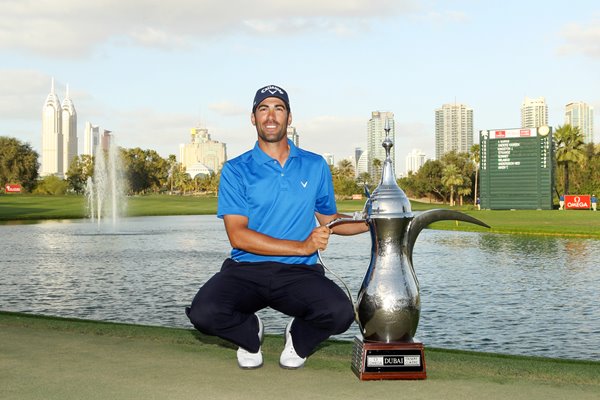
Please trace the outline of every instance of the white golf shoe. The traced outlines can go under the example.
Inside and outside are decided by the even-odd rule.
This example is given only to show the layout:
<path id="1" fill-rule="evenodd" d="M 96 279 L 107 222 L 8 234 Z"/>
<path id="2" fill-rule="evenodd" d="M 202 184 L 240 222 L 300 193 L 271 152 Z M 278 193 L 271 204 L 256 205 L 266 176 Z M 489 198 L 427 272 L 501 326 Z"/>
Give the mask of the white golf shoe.
<path id="1" fill-rule="evenodd" d="M 239 347 L 237 351 L 237 358 L 239 367 L 243 369 L 253 369 L 261 367 L 263 365 L 263 361 L 262 348 L 260 347 L 257 353 L 252 353 L 246 350 L 241 347 Z M 264 326 L 260 318 L 256 315 L 258 322 L 259 329 L 258 334 L 259 340 L 262 346 L 264 331 Z"/>
<path id="2" fill-rule="evenodd" d="M 297 369 L 303 367 L 307 357 L 302 358 L 297 354 L 293 345 L 293 342 L 291 334 L 291 327 L 293 323 L 294 319 L 292 319 L 287 325 L 285 331 L 285 345 L 280 357 L 280 367 L 287 369 Z"/>

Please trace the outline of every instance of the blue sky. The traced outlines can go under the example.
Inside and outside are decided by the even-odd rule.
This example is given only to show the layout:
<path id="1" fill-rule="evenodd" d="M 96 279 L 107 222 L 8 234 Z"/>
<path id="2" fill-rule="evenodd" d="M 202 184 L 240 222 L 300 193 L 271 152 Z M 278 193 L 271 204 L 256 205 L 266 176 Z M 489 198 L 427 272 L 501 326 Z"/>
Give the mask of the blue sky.
<path id="1" fill-rule="evenodd" d="M 255 89 L 266 84 L 279 84 L 289 92 L 294 126 L 299 130 L 302 147 L 318 153 L 334 153 L 336 161 L 351 155 L 355 146 L 366 146 L 366 123 L 374 110 L 395 112 L 397 170 L 404 171 L 404 156 L 415 147 L 434 157 L 434 111 L 443 104 L 457 102 L 474 108 L 474 130 L 519 127 L 520 106 L 525 97 L 545 97 L 549 108 L 549 123 L 553 126 L 564 124 L 564 106 L 571 101 L 584 101 L 595 108 L 595 141 L 600 142 L 600 3 L 594 0 L 532 1 L 286 0 L 231 0 L 224 2 L 197 0 L 148 1 L 136 0 L 98 0 L 90 3 L 77 0 L 1 0 L 0 5 L 0 135 L 15 137 L 41 151 L 41 110 L 54 76 L 58 96 L 63 101 L 67 83 L 78 115 L 79 150 L 83 148 L 84 123 L 88 121 L 114 132 L 119 146 L 157 150 L 164 157 L 178 153 L 179 144 L 189 142 L 189 129 L 199 125 L 207 127 L 213 139 L 226 143 L 230 159 L 254 145 L 256 134 L 248 119 Z"/>

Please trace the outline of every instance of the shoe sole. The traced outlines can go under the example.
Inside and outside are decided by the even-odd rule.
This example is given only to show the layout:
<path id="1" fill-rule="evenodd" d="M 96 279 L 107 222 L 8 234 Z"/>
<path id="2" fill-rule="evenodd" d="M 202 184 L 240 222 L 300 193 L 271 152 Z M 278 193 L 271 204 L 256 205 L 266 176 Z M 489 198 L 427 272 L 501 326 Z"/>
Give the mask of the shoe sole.
<path id="1" fill-rule="evenodd" d="M 265 364 L 263 363 L 259 364 L 261 365 L 250 367 L 246 367 L 240 366 L 238 363 L 238 367 L 243 370 L 251 370 L 260 368 Z"/>
<path id="2" fill-rule="evenodd" d="M 300 366 L 296 367 L 286 366 L 280 363 L 279 362 L 279 366 L 283 369 L 289 370 L 293 370 L 300 369 L 304 367 L 304 364 Z"/>

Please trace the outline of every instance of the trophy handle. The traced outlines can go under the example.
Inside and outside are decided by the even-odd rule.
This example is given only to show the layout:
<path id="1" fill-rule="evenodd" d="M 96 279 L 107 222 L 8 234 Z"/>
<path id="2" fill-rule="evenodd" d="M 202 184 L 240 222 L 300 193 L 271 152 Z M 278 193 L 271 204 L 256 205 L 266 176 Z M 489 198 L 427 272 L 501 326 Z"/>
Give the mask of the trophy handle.
<path id="1" fill-rule="evenodd" d="M 485 227 L 490 228 L 490 226 L 479 220 L 473 217 L 458 211 L 443 209 L 431 209 L 423 212 L 415 216 L 409 224 L 406 237 L 406 246 L 409 259 L 412 265 L 412 254 L 414 245 L 418 236 L 423 229 L 432 223 L 443 220 L 458 220 L 471 223 Z"/>

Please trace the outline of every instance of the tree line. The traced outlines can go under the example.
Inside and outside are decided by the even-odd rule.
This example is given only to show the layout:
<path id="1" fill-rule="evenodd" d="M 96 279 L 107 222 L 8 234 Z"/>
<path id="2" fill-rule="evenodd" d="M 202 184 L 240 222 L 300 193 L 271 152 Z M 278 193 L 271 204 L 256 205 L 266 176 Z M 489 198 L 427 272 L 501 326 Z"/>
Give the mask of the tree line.
<path id="1" fill-rule="evenodd" d="M 422 199 L 454 205 L 475 204 L 478 194 L 479 164 L 480 150 L 478 144 L 472 146 L 468 153 L 448 152 L 438 160 L 429 160 L 416 172 L 410 171 L 407 176 L 398 180 L 399 185 L 411 198 Z M 185 194 L 194 193 L 217 194 L 220 174 L 213 173 L 207 176 L 190 177 L 173 154 L 164 159 L 154 150 L 120 148 L 127 194 L 132 195 L 155 193 L 166 193 Z M 0 136 L 0 190 L 4 190 L 5 184 L 20 184 L 25 192 L 47 194 L 84 193 L 87 180 L 94 174 L 94 157 L 87 155 L 77 156 L 70 165 L 64 180 L 55 176 L 38 177 L 39 155 L 29 145 L 14 138 Z M 560 194 L 600 194 L 600 145 L 585 144 L 579 128 L 569 125 L 558 126 L 554 134 L 555 185 L 557 199 Z M 346 198 L 363 193 L 365 185 L 373 189 L 379 182 L 380 176 L 371 176 L 365 172 L 356 177 L 352 161 L 343 160 L 331 169 L 335 193 L 338 198 Z M 383 161 L 376 159 L 372 161 L 375 171 L 380 171 Z"/>
<path id="2" fill-rule="evenodd" d="M 73 159 L 63 179 L 53 175 L 43 177 L 39 176 L 39 155 L 29 144 L 20 142 L 18 139 L 0 136 L 0 192 L 4 191 L 5 184 L 21 184 L 23 192 L 38 194 L 85 194 L 88 178 L 93 177 L 95 162 L 94 157 L 89 155 L 80 155 Z M 125 190 L 128 195 L 138 195 L 155 193 L 177 193 L 181 194 L 196 193 L 209 193 L 216 194 L 218 188 L 219 174 L 213 173 L 207 176 L 190 177 L 176 160 L 175 154 L 165 159 L 155 151 L 138 148 L 129 149 L 119 148 Z"/>

